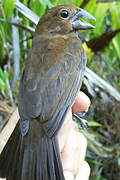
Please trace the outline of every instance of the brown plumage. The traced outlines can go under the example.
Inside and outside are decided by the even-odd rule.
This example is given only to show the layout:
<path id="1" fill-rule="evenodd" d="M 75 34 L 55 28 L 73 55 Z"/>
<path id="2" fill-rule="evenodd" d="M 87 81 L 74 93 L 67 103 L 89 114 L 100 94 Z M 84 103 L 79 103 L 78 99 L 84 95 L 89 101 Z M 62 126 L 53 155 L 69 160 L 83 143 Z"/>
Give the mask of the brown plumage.
<path id="1" fill-rule="evenodd" d="M 7 180 L 64 180 L 64 177 L 61 163 L 57 138 L 57 134 L 62 125 L 68 111 L 71 107 L 74 101 L 82 82 L 86 63 L 86 55 L 82 47 L 82 43 L 78 37 L 76 31 L 80 29 L 88 29 L 93 27 L 93 26 L 77 19 L 80 17 L 94 19 L 92 16 L 83 10 L 71 5 L 60 5 L 48 10 L 46 14 L 42 17 L 37 26 L 33 41 L 32 47 L 29 52 L 27 61 L 26 62 L 21 79 L 19 95 L 19 108 L 20 120 L 3 151 L 0 157 L 0 177 L 6 177 Z"/>

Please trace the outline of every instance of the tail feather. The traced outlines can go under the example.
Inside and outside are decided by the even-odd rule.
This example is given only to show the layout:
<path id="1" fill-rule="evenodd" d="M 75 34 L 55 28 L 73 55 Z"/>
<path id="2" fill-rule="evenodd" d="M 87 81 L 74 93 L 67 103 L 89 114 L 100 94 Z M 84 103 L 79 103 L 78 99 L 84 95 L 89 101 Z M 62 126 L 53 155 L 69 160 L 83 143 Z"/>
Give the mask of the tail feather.
<path id="1" fill-rule="evenodd" d="M 50 148 L 47 155 L 48 161 L 48 170 L 50 178 L 50 180 L 53 180 L 51 179 L 55 180 L 55 174 L 52 172 L 55 172 L 55 169 L 53 161 L 54 162 L 53 152 L 53 148 Z M 47 145 L 47 149 L 50 147 L 52 147 L 52 143 L 51 145 L 52 142 L 46 141 Z M 52 156 L 51 157 L 51 155 L 52 155 Z"/>
<path id="2" fill-rule="evenodd" d="M 60 154 L 58 150 L 59 148 L 57 139 L 55 138 L 53 142 L 54 154 L 55 154 L 54 159 L 55 168 L 55 172 L 57 172 L 56 177 L 57 180 L 64 180 L 63 170 L 61 161 L 60 156 Z M 57 149 L 56 147 L 57 145 Z"/>
<path id="3" fill-rule="evenodd" d="M 39 180 L 40 180 L 41 174 L 42 174 L 41 171 L 42 169 L 40 167 L 40 154 L 41 154 L 40 150 L 40 146 L 38 146 L 36 152 L 36 178 L 34 179 Z"/>
<path id="4" fill-rule="evenodd" d="M 44 138 L 42 138 L 41 149 L 40 163 L 40 165 L 42 168 L 41 174 L 42 176 L 41 175 L 42 178 L 40 179 L 47 180 L 48 176 L 47 175 L 47 165 L 46 167 L 47 163 L 47 152 L 46 141 L 45 143 L 46 139 Z"/>
<path id="5" fill-rule="evenodd" d="M 35 152 L 30 150 L 25 150 L 23 154 L 23 159 L 21 172 L 22 172 L 20 176 L 21 176 L 21 180 L 25 180 L 23 179 L 28 180 L 26 179 L 30 180 L 28 179 L 34 180 L 35 178 L 35 170 L 36 156 Z"/>
<path id="6" fill-rule="evenodd" d="M 64 180 L 64 178 L 60 156 L 58 143 L 56 137 L 51 138 L 47 137 L 40 126 L 40 124 L 35 119 L 34 123 L 30 123 L 30 127 L 29 132 L 25 137 L 22 137 L 19 129 L 19 125 L 18 123 L 16 127 L 6 145 L 1 155 L 0 156 L 0 177 L 6 177 L 6 180 Z"/>

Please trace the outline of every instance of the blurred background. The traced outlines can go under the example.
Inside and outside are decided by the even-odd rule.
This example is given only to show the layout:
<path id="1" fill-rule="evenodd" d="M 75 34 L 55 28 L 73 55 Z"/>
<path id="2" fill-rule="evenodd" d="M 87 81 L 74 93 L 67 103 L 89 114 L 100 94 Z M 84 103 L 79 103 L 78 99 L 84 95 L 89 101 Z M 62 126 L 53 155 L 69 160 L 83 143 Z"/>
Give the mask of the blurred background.
<path id="1" fill-rule="evenodd" d="M 38 19 L 45 13 L 47 9 L 59 4 L 73 4 L 86 10 L 96 18 L 96 22 L 88 21 L 95 26 L 95 29 L 86 31 L 80 31 L 79 36 L 83 43 L 84 48 L 87 54 L 88 60 L 87 67 L 83 84 L 81 89 L 91 98 L 91 106 L 87 114 L 83 118 L 88 120 L 89 127 L 88 130 L 81 130 L 88 140 L 87 161 L 89 162 L 91 169 L 91 175 L 90 180 L 120 180 L 120 0 L 19 0 L 21 1 L 13 0 L 0 0 L 0 134 L 8 122 L 11 115 L 17 106 L 17 100 L 19 88 L 20 77 L 25 60 L 26 60 L 28 51 L 32 44 L 32 39 Z"/>

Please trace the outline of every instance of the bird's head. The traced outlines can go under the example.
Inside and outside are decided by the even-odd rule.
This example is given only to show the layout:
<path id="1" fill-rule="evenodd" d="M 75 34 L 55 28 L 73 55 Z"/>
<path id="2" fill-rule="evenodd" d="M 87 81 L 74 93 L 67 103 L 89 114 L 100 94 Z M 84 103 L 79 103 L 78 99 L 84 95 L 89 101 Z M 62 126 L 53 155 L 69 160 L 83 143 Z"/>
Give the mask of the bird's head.
<path id="1" fill-rule="evenodd" d="M 88 23 L 84 21 L 80 20 L 80 18 L 85 19 L 90 19 L 95 20 L 95 18 L 90 14 L 84 10 L 73 5 L 59 5 L 57 6 L 52 8 L 47 11 L 40 20 L 37 26 L 36 30 L 36 34 L 47 33 L 63 34 L 67 34 L 74 31 L 81 30 L 82 28 L 82 30 L 94 28 L 94 26 L 89 23 Z"/>

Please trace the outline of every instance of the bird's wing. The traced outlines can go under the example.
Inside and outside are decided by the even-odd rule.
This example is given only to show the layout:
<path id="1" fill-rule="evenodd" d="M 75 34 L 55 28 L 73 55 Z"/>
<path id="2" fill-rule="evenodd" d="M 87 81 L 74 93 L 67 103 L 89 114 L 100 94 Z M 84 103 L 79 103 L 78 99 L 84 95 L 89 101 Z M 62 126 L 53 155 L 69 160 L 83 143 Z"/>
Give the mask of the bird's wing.
<path id="1" fill-rule="evenodd" d="M 42 124 L 44 128 L 47 135 L 51 137 L 56 133 L 61 126 L 69 109 L 72 105 L 82 82 L 86 61 L 86 56 L 84 51 L 79 44 L 77 51 L 71 50 L 70 53 L 67 49 L 65 53 L 57 53 L 60 54 L 56 56 L 55 52 L 49 50 L 48 52 L 43 53 L 38 57 L 34 52 L 34 57 L 32 57 L 32 51 L 28 58 L 28 64 L 26 65 L 22 75 L 20 87 L 19 100 L 19 109 L 21 120 L 21 128 L 24 135 L 29 130 L 29 123 L 30 119 L 34 118 L 38 118 Z M 33 48 L 33 52 L 34 50 L 36 48 Z M 53 60 L 56 59 L 56 61 Z"/>

